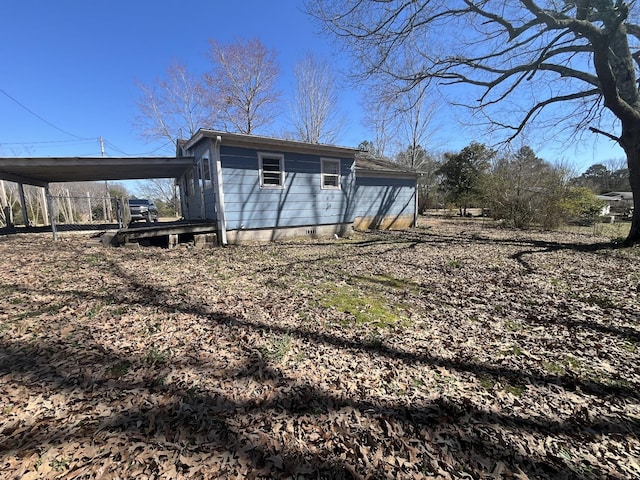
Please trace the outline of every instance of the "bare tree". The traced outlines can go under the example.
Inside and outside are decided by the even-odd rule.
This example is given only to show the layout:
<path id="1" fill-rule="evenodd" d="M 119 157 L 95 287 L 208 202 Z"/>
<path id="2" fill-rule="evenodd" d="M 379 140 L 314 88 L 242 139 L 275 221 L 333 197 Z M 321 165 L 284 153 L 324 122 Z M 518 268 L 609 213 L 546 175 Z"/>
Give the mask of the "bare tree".
<path id="1" fill-rule="evenodd" d="M 291 115 L 298 139 L 309 143 L 335 143 L 342 128 L 344 121 L 343 117 L 338 110 L 339 98 L 335 72 L 328 61 L 308 53 L 304 57 L 295 67 L 295 79 L 296 83 Z"/>
<path id="2" fill-rule="evenodd" d="M 160 178 L 158 179 L 149 179 L 141 182 L 139 189 L 142 196 L 154 200 L 163 216 L 173 215 L 177 217 L 179 213 L 179 205 L 175 180 L 170 178 Z"/>
<path id="3" fill-rule="evenodd" d="M 395 95 L 391 95 L 381 85 L 374 82 L 369 84 L 365 94 L 363 103 L 365 112 L 364 115 L 363 124 L 372 130 L 374 134 L 373 140 L 371 142 L 376 156 L 387 158 L 391 158 L 391 151 L 401 148 L 401 144 L 397 140 L 397 122 L 395 122 Z"/>
<path id="4" fill-rule="evenodd" d="M 410 167 L 415 170 L 421 170 L 422 164 L 425 160 L 425 156 L 419 154 L 419 147 L 422 145 L 429 145 L 429 140 L 433 137 L 434 129 L 433 122 L 438 105 L 429 101 L 426 85 L 420 85 L 413 89 L 401 93 L 397 101 L 395 118 L 398 125 L 397 130 L 399 139 L 406 145 L 411 153 L 405 160 Z"/>
<path id="5" fill-rule="evenodd" d="M 137 104 L 139 112 L 134 123 L 135 127 L 140 131 L 141 136 L 150 140 L 160 140 L 165 139 L 171 141 L 176 146 L 177 138 L 190 137 L 200 128 L 213 124 L 215 118 L 202 81 L 191 75 L 184 64 L 176 63 L 169 67 L 165 79 L 158 79 L 150 85 L 139 84 L 142 94 Z"/>
<path id="6" fill-rule="evenodd" d="M 507 141 L 520 134 L 527 125 L 540 125 L 557 132 L 562 124 L 570 128 L 574 134 L 589 129 L 618 143 L 626 153 L 635 208 L 627 244 L 640 242 L 640 96 L 637 86 L 637 70 L 640 66 L 640 26 L 630 20 L 630 4 L 620 0 L 574 0 L 537 2 L 533 0 L 510 2 L 502 0 L 392 0 L 381 2 L 358 0 L 307 0 L 307 8 L 327 29 L 340 37 L 355 56 L 358 73 L 365 77 L 380 76 L 402 89 L 409 89 L 435 80 L 443 84 L 465 86 L 468 97 L 458 88 L 454 94 L 463 96 L 461 102 L 492 126 L 506 131 Z M 406 62 L 417 53 L 420 57 L 420 63 Z"/>
<path id="7" fill-rule="evenodd" d="M 265 47 L 259 39 L 239 40 L 234 43 L 225 44 L 210 39 L 209 57 L 212 63 L 212 70 L 204 76 L 211 91 L 212 108 L 218 112 L 219 121 L 224 129 L 228 131 L 250 134 L 272 123 L 279 113 L 280 94 L 276 88 L 276 82 L 279 72 L 275 51 Z"/>

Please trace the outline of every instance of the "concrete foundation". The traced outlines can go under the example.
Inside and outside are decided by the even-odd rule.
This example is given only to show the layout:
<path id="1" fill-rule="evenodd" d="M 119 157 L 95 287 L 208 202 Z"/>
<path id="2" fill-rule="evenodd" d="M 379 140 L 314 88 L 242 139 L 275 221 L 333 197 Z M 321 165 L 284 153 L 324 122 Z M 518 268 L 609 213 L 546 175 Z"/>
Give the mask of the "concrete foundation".
<path id="1" fill-rule="evenodd" d="M 318 225 L 299 227 L 280 228 L 251 230 L 227 230 L 227 242 L 230 244 L 240 244 L 246 242 L 264 242 L 277 241 L 297 237 L 328 238 L 337 235 L 341 237 L 348 236 L 353 229 L 351 222 L 342 224 L 324 225 Z"/>
<path id="2" fill-rule="evenodd" d="M 381 217 L 375 216 L 369 216 L 357 217 L 354 221 L 353 228 L 360 231 L 373 229 L 388 230 L 405 230 L 413 226 L 414 218 L 412 214 L 406 214 L 402 215 Z"/>

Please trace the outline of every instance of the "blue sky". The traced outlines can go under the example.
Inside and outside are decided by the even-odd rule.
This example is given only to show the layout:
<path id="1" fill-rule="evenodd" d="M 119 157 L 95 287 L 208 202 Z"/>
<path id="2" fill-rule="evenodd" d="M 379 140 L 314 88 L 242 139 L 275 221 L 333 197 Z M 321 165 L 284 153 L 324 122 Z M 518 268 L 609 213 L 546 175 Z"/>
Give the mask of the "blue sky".
<path id="1" fill-rule="evenodd" d="M 334 50 L 329 39 L 319 36 L 312 21 L 302 10 L 302 0 L 257 1 L 170 0 L 50 1 L 22 0 L 9 2 L 2 9 L 3 22 L 0 31 L 0 113 L 0 156 L 100 156 L 98 137 L 103 136 L 106 142 L 106 154 L 112 156 L 127 155 L 172 154 L 172 148 L 161 149 L 163 142 L 149 143 L 140 137 L 133 127 L 140 91 L 135 82 L 149 83 L 165 74 L 167 67 L 174 61 L 185 62 L 191 72 L 202 73 L 210 67 L 207 58 L 208 38 L 228 43 L 239 37 L 258 37 L 268 47 L 277 51 L 282 73 L 280 88 L 285 92 L 293 85 L 293 67 L 306 51 L 328 56 L 335 62 L 338 77 L 349 68 L 348 58 Z M 593 163 L 623 156 L 622 149 L 600 139 L 596 144 L 572 146 L 568 149 L 536 151 L 543 158 L 569 161 L 582 170 Z M 361 124 L 360 92 L 345 87 L 342 92 L 342 106 L 348 119 L 338 144 L 356 147 L 361 140 L 374 137 Z M 477 138 L 448 119 L 437 123 L 443 125 L 438 149 L 456 152 L 473 140 L 491 143 L 491 139 Z"/>

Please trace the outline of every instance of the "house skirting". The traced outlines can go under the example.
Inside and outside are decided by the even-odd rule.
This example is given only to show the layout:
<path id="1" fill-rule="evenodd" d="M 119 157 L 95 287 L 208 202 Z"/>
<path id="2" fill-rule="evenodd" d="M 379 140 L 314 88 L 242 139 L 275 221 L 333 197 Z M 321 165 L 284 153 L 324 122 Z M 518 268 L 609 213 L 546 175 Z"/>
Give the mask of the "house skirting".
<path id="1" fill-rule="evenodd" d="M 353 228 L 356 230 L 361 231 L 373 229 L 388 230 L 404 230 L 413 226 L 414 218 L 413 214 L 398 214 L 400 215 L 377 216 L 368 216 L 356 217 L 354 221 Z"/>
<path id="2" fill-rule="evenodd" d="M 298 237 L 307 237 L 316 238 L 331 237 L 335 235 L 342 236 L 348 235 L 353 229 L 352 223 L 341 223 L 339 224 L 302 226 L 244 230 L 227 230 L 227 242 L 230 244 L 239 244 L 247 242 L 263 242 L 276 241 Z"/>

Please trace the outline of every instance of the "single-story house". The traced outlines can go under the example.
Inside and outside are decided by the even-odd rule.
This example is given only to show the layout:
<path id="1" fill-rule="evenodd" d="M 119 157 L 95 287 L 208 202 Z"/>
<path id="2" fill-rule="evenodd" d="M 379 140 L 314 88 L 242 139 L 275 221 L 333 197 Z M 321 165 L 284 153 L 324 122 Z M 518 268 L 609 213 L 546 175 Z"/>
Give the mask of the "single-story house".
<path id="1" fill-rule="evenodd" d="M 389 162 L 372 158 L 357 149 L 251 135 L 230 133 L 201 129 L 190 140 L 178 142 L 178 157 L 193 157 L 193 166 L 177 179 L 181 195 L 183 217 L 187 220 L 216 221 L 219 244 L 236 243 L 246 240 L 275 240 L 288 237 L 305 235 L 318 236 L 344 235 L 353 229 L 403 229 L 414 225 L 416 216 L 416 190 L 418 173 Z"/>
<path id="2" fill-rule="evenodd" d="M 600 200 L 606 202 L 606 204 L 601 211 L 601 215 L 611 215 L 609 214 L 627 215 L 633 208 L 633 192 L 619 192 L 615 191 L 613 192 L 608 192 L 595 196 Z"/>

